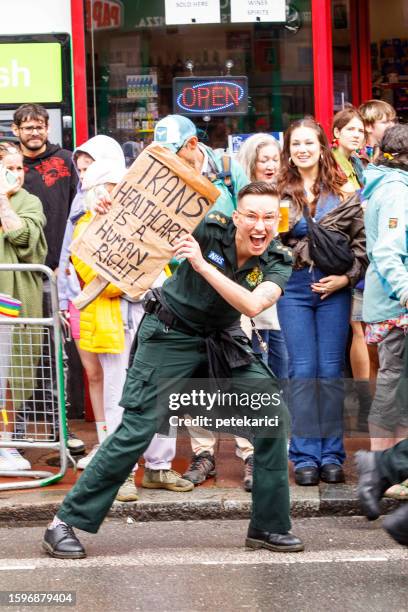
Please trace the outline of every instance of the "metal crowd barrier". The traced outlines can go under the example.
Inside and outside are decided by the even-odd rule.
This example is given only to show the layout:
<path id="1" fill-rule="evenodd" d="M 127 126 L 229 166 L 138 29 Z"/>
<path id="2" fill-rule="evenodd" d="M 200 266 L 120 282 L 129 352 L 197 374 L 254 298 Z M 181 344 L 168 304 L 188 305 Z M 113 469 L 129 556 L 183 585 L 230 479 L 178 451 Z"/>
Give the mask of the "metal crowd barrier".
<path id="1" fill-rule="evenodd" d="M 69 455 L 66 444 L 67 438 L 67 431 L 64 390 L 62 334 L 59 315 L 56 283 L 52 270 L 44 265 L 28 264 L 0 264 L 0 294 L 1 292 L 1 272 L 11 271 L 16 273 L 37 272 L 50 281 L 51 289 L 52 317 L 46 318 L 0 317 L 0 448 L 15 448 L 19 450 L 46 449 L 58 451 L 60 459 L 60 468 L 58 472 L 27 470 L 0 470 L 0 477 L 22 478 L 22 480 L 0 483 L 0 490 L 35 488 L 52 484 L 60 480 L 66 472 Z M 14 433 L 11 440 L 5 439 L 3 434 L 5 421 L 12 427 Z M 56 386 L 57 396 L 50 392 Z M 21 401 L 22 392 L 27 399 Z M 52 360 L 55 360 L 55 368 L 52 368 Z M 55 382 L 53 370 L 57 373 Z M 12 409 L 18 403 L 18 409 Z"/>

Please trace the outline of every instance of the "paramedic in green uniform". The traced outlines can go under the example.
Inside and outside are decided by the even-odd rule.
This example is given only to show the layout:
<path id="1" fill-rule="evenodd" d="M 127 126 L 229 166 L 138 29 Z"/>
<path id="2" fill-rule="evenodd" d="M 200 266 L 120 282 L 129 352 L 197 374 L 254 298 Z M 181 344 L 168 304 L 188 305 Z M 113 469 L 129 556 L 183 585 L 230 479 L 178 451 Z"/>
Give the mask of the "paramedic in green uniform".
<path id="1" fill-rule="evenodd" d="M 239 327 L 240 313 L 252 317 L 273 305 L 279 298 L 291 273 L 291 252 L 273 239 L 276 234 L 279 215 L 279 197 L 275 186 L 258 181 L 245 187 L 239 192 L 237 209 L 230 218 L 213 209 L 191 235 L 182 236 L 175 248 L 175 256 L 183 261 L 173 276 L 165 281 L 160 293 L 155 289 L 145 304 L 146 315 L 139 328 L 137 348 L 125 382 L 121 403 L 125 410 L 122 421 L 118 428 L 104 443 L 66 498 L 45 533 L 43 547 L 50 555 L 62 558 L 81 558 L 86 552 L 71 527 L 96 533 L 109 510 L 120 487 L 154 435 L 175 413 L 169 412 L 170 398 L 183 380 L 193 378 L 198 369 L 205 367 L 217 378 L 225 377 L 228 370 L 232 391 L 239 393 L 250 393 L 266 387 L 270 395 L 270 403 L 256 413 L 246 404 L 235 407 L 240 416 L 278 416 L 278 427 L 254 431 L 254 472 L 252 516 L 245 545 L 252 548 L 267 548 L 274 551 L 295 552 L 304 549 L 302 541 L 290 532 L 286 429 L 288 420 L 286 408 L 280 400 L 278 382 L 270 370 L 253 353 L 248 341 Z M 278 406 L 271 398 L 278 396 Z"/>

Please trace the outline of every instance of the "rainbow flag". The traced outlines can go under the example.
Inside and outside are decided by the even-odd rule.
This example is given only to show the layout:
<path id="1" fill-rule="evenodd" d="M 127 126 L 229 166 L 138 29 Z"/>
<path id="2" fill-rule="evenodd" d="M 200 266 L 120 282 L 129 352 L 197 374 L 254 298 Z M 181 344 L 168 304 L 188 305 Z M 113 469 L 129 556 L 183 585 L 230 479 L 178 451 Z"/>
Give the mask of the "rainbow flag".
<path id="1" fill-rule="evenodd" d="M 14 298 L 9 295 L 5 294 L 0 294 L 0 315 L 14 318 L 19 316 L 21 309 L 21 305 L 22 305 L 21 301 Z"/>

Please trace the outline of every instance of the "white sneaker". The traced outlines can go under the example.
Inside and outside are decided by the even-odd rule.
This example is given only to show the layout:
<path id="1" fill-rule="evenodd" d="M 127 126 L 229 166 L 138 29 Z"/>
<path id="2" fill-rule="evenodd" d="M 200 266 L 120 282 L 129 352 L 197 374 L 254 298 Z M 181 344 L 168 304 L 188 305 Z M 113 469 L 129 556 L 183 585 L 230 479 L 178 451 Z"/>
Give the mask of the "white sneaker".
<path id="1" fill-rule="evenodd" d="M 0 448 L 0 470 L 30 470 L 31 466 L 30 462 L 21 455 L 17 449 L 13 448 Z"/>
<path id="2" fill-rule="evenodd" d="M 84 469 L 88 466 L 99 449 L 100 448 L 100 444 L 96 444 L 88 454 L 77 462 L 77 469 L 83 470 Z"/>

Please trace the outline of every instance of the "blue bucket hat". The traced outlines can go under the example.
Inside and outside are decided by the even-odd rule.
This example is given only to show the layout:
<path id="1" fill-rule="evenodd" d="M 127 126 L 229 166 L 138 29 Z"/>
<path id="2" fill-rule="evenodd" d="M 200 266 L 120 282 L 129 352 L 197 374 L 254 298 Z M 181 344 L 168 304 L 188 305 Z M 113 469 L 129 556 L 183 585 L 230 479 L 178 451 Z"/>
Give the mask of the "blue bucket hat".
<path id="1" fill-rule="evenodd" d="M 181 149 L 188 139 L 193 136 L 197 136 L 197 130 L 193 122 L 189 119 L 181 115 L 176 114 L 165 117 L 157 123 L 154 132 L 154 144 L 159 144 L 166 147 L 176 154 Z"/>

